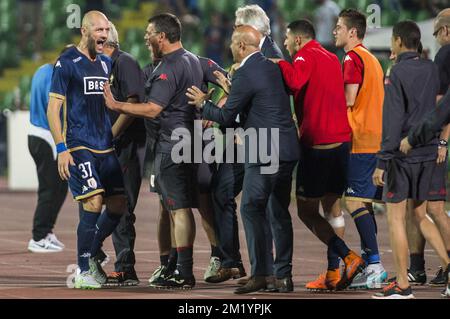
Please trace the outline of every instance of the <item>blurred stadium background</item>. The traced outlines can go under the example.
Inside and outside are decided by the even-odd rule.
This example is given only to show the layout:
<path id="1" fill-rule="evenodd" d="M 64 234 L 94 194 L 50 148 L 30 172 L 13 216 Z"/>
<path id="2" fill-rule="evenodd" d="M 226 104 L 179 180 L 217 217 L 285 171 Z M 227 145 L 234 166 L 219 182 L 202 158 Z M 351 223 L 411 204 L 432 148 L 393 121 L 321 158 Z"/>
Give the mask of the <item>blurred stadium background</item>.
<path id="1" fill-rule="evenodd" d="M 67 8 L 72 4 L 80 5 L 82 16 L 87 10 L 97 9 L 103 11 L 115 23 L 120 35 L 121 49 L 135 55 L 142 67 L 150 62 L 148 51 L 144 44 L 143 38 L 148 18 L 158 12 L 171 12 L 179 16 L 183 24 L 183 43 L 185 47 L 195 53 L 210 57 L 225 66 L 231 64 L 231 53 L 228 48 L 236 8 L 245 4 L 255 3 L 260 5 L 268 14 L 271 19 L 273 37 L 282 48 L 286 23 L 301 18 L 308 18 L 317 25 L 324 22 L 320 16 L 321 0 L 255 0 L 251 1 L 239 0 L 234 1 L 218 0 L 110 0 L 98 1 L 76 0 L 0 0 L 0 177 L 8 176 L 8 142 L 7 118 L 19 111 L 26 111 L 29 105 L 31 79 L 36 69 L 41 65 L 55 60 L 60 50 L 67 44 L 79 42 L 79 29 L 68 29 L 66 22 L 72 12 L 67 12 Z M 334 0 L 341 9 L 352 7 L 365 12 L 370 4 L 377 4 L 381 9 L 380 28 L 370 29 L 365 44 L 375 52 L 385 70 L 391 65 L 389 59 L 391 26 L 397 21 L 411 19 L 419 23 L 422 28 L 424 47 L 429 58 L 433 58 L 438 46 L 432 36 L 432 20 L 441 9 L 450 6 L 450 0 Z M 23 131 L 27 128 L 14 126 L 9 132 Z M 343 52 L 336 51 L 337 56 L 342 56 Z"/>

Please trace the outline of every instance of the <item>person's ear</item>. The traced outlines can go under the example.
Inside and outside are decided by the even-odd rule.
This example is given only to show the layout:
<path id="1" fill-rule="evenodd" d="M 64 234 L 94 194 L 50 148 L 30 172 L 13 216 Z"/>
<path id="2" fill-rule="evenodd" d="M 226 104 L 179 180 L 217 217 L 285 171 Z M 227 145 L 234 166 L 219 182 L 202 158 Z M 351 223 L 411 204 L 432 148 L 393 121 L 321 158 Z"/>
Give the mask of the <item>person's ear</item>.
<path id="1" fill-rule="evenodd" d="M 300 48 L 302 43 L 302 39 L 301 36 L 296 36 L 295 39 L 295 43 L 297 48 Z"/>

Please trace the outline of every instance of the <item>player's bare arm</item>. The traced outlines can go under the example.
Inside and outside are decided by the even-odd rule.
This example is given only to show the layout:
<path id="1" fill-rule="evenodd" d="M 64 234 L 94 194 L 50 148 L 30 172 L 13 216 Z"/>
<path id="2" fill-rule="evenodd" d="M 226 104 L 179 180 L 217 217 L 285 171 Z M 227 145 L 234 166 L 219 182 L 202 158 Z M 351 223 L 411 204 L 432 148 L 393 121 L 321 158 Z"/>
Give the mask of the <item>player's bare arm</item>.
<path id="1" fill-rule="evenodd" d="M 345 98 L 346 96 L 347 107 L 352 108 L 355 103 L 359 88 L 359 84 L 346 84 L 345 87 Z"/>
<path id="2" fill-rule="evenodd" d="M 113 138 L 115 138 L 119 136 L 133 123 L 134 119 L 134 117 L 125 114 L 121 114 L 116 121 L 113 126 L 112 129 Z M 138 103 L 139 101 L 137 97 L 131 97 L 126 101 L 129 103 Z"/>
<path id="3" fill-rule="evenodd" d="M 111 91 L 110 84 L 106 83 L 104 87 L 104 93 L 105 103 L 108 108 L 119 113 L 131 115 L 139 117 L 148 118 L 155 118 L 162 112 L 163 108 L 156 104 L 151 102 L 145 103 L 136 103 L 120 102 L 116 101 Z"/>
<path id="4" fill-rule="evenodd" d="M 62 134 L 62 127 L 60 117 L 60 110 L 64 100 L 54 97 L 50 97 L 47 111 L 47 115 L 50 129 L 51 132 L 56 145 L 64 142 Z M 75 166 L 75 164 L 71 155 L 69 151 L 67 150 L 58 154 L 58 169 L 60 177 L 64 180 L 68 180 L 70 176 L 69 165 Z"/>

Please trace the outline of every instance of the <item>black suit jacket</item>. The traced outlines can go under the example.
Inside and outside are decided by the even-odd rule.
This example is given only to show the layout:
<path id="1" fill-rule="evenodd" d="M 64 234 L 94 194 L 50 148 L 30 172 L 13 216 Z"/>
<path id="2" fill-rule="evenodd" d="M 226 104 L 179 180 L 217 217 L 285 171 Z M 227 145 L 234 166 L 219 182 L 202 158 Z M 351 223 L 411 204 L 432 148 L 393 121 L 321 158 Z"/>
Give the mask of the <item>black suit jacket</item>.
<path id="1" fill-rule="evenodd" d="M 203 109 L 203 118 L 216 122 L 226 127 L 232 127 L 237 114 L 242 112 L 246 114 L 244 129 L 255 128 L 260 139 L 262 130 L 257 130 L 267 128 L 268 135 L 266 149 L 279 153 L 279 161 L 294 161 L 299 159 L 298 139 L 297 130 L 293 120 L 290 105 L 290 99 L 287 90 L 284 85 L 282 74 L 278 66 L 270 61 L 259 52 L 255 52 L 246 62 L 243 66 L 239 68 L 233 77 L 231 89 L 228 99 L 223 108 L 219 108 L 210 101 L 206 103 Z M 277 128 L 279 132 L 279 140 L 270 134 L 270 128 Z M 249 147 L 249 143 L 246 143 L 246 151 Z"/>
<path id="2" fill-rule="evenodd" d="M 270 36 L 266 36 L 266 37 L 261 48 L 261 52 L 265 57 L 269 58 L 273 58 L 284 59 L 284 57 L 281 50 L 278 46 L 273 40 Z"/>

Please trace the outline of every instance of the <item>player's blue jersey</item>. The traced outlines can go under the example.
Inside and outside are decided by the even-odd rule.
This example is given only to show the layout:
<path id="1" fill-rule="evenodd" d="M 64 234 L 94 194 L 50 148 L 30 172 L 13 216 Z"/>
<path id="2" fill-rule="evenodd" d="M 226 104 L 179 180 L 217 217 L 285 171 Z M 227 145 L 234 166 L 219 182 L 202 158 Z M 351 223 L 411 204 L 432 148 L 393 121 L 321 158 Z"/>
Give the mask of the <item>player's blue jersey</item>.
<path id="1" fill-rule="evenodd" d="M 105 83 L 109 78 L 111 70 L 111 63 L 108 57 L 99 55 L 95 61 L 91 61 L 83 54 L 75 47 L 66 51 L 59 59 L 55 65 L 53 73 L 50 95 L 64 100 L 61 116 L 64 141 L 71 152 L 80 149 L 88 149 L 94 152 L 107 152 L 112 151 L 112 138 L 111 125 L 105 104 L 103 94 L 103 88 Z"/>

